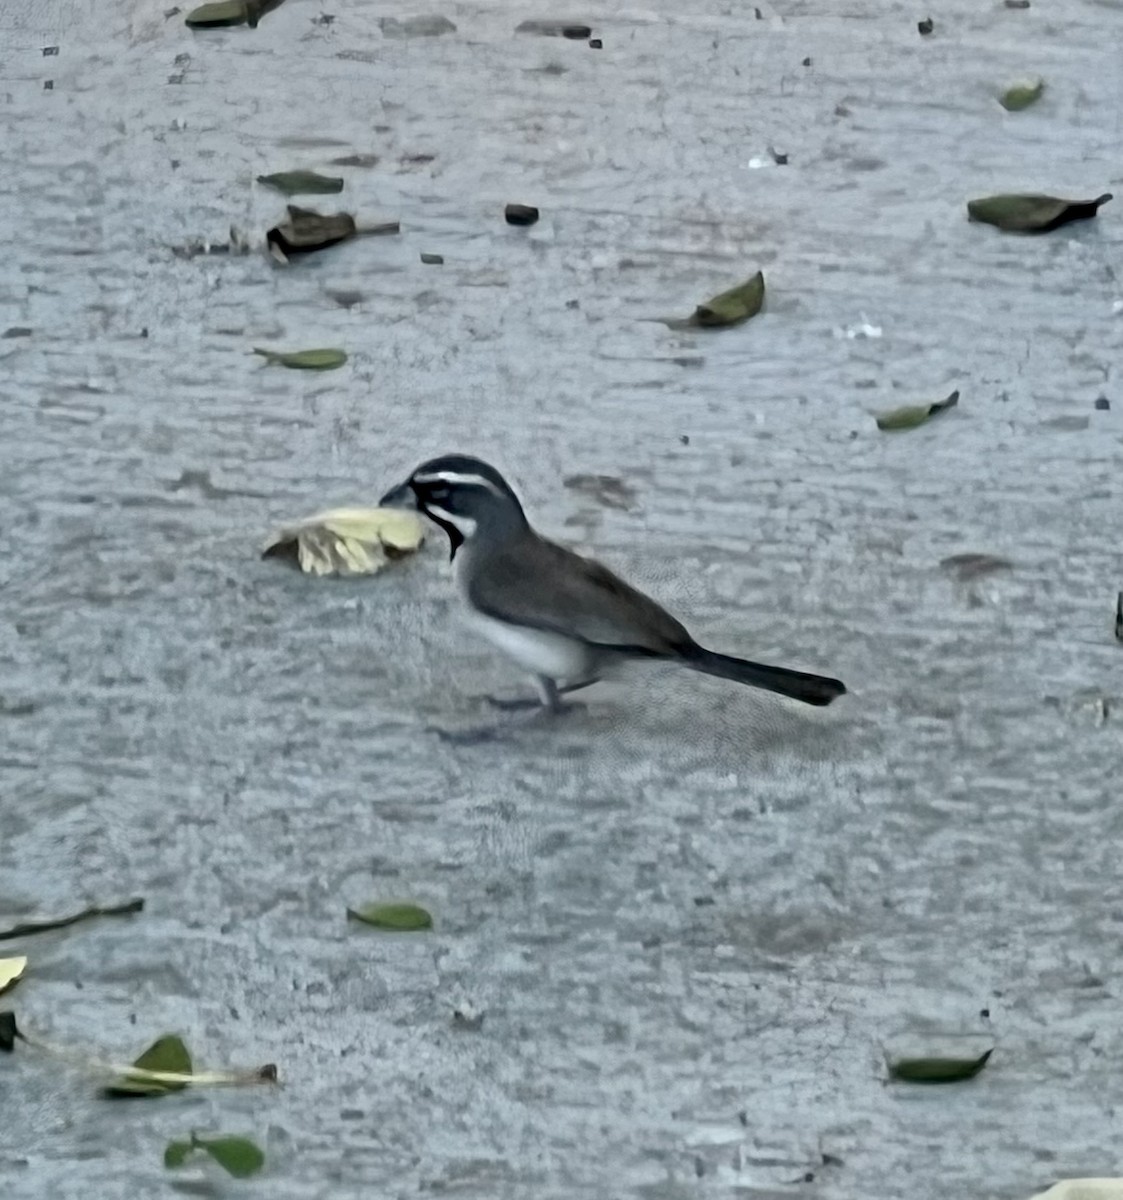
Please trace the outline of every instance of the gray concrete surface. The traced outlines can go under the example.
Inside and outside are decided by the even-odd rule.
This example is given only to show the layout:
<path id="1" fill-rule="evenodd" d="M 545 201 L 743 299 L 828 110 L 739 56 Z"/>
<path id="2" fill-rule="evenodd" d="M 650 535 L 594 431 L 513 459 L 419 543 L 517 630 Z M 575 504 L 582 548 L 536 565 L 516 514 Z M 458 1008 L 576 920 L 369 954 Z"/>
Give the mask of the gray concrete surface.
<path id="1" fill-rule="evenodd" d="M 10 999 L 29 1030 L 122 1057 L 177 1029 L 203 1064 L 278 1062 L 286 1087 L 107 1107 L 86 1079 L 20 1052 L 0 1063 L 0 1192 L 12 1199 L 263 1192 L 285 1197 L 911 1197 L 1022 1197 L 1065 1175 L 1122 1172 L 1120 717 L 1100 720 L 1085 691 L 1119 699 L 1121 652 L 1109 629 L 1119 572 L 1122 200 L 1092 222 L 1032 241 L 966 222 L 967 197 L 1018 188 L 1087 195 L 1120 188 L 1123 8 L 1118 2 L 950 0 L 928 8 L 863 0 L 748 4 L 583 5 L 605 49 L 512 32 L 542 7 L 288 2 L 257 29 L 192 35 L 162 0 L 1 0 L 0 326 L 31 329 L 0 341 L 0 912 L 9 917 L 143 894 L 145 915 L 28 940 L 33 970 Z M 275 520 L 374 498 L 422 456 L 452 448 L 482 452 L 511 475 L 541 528 L 594 552 L 664 598 L 714 647 L 841 675 L 853 694 L 824 714 L 793 710 L 728 684 L 665 673 L 596 690 L 586 713 L 503 745 L 457 750 L 425 730 L 483 720 L 481 694 L 519 681 L 447 622 L 451 595 L 440 545 L 376 581 L 312 582 L 255 557 Z M 401 236 L 361 241 L 283 271 L 262 256 L 178 258 L 169 247 L 240 228 L 260 236 L 284 208 L 253 176 L 352 154 L 377 154 L 377 166 L 349 169 L 342 203 L 369 219 L 401 217 Z M 884 1085 L 881 1044 L 926 1030 L 994 1037 L 993 1066 L 971 1086 L 927 1092 Z M 242 1186 L 163 1172 L 163 1142 L 192 1128 L 254 1133 L 269 1152 L 268 1181 Z M 678 313 L 763 266 L 768 311 L 736 332 L 675 332 L 646 319 Z M 345 923 L 345 905 L 386 896 L 413 897 L 438 914 L 432 935 L 386 939 Z M 344 346 L 352 364 L 325 377 L 262 367 L 250 346 Z M 924 430 L 879 435 L 870 413 L 958 388 L 961 408 Z M 632 509 L 608 509 L 560 482 L 591 471 L 621 476 L 636 492 Z M 1036 109 L 1008 116 L 992 93 L 1026 71 L 1049 82 Z M 962 582 L 938 564 L 966 551 L 1008 556 L 1014 569 Z M 442 14 L 458 27 L 441 37 L 384 37 L 378 21 Z M 542 207 L 533 230 L 503 225 L 508 200 Z M 450 1014 L 466 1002 L 487 1013 L 478 1033 L 454 1030 Z M 361 290 L 358 308 L 333 302 L 336 289 Z"/>

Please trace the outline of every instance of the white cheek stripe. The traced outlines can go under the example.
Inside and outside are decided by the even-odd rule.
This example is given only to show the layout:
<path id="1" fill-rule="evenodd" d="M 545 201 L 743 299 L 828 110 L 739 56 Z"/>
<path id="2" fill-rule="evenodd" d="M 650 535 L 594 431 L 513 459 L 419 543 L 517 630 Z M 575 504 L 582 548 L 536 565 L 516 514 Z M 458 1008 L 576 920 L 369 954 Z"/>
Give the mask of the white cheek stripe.
<path id="1" fill-rule="evenodd" d="M 422 511 L 428 514 L 434 514 L 453 526 L 457 529 L 465 540 L 471 537 L 476 531 L 477 523 L 474 519 L 460 514 L 453 514 L 436 505 L 429 503 L 424 506 Z"/>
<path id="2" fill-rule="evenodd" d="M 413 478 L 415 482 L 423 484 L 437 482 L 475 486 L 482 486 L 496 495 L 504 494 L 492 481 L 482 476 L 471 474 L 464 474 L 448 471 L 443 471 L 425 475 L 415 475 Z"/>

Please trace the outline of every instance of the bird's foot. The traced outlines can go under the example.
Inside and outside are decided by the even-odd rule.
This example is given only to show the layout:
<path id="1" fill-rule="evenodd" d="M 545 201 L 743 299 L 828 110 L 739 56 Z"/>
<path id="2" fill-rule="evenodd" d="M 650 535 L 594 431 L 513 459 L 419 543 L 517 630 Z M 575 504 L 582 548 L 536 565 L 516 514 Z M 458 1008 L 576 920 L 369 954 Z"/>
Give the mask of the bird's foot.
<path id="1" fill-rule="evenodd" d="M 582 702 L 557 700 L 551 705 L 545 706 L 533 700 L 507 702 L 496 706 L 508 711 L 519 711 L 519 717 L 491 724 L 458 730 L 449 730 L 434 726 L 427 727 L 427 731 L 433 733 L 446 743 L 457 745 L 479 745 L 499 741 L 533 725 L 548 724 L 555 718 L 585 710 L 586 706 Z M 496 698 L 484 697 L 490 702 Z"/>
<path id="2" fill-rule="evenodd" d="M 508 711 L 512 712 L 538 710 L 541 706 L 539 699 L 528 697 L 502 697 L 490 695 L 486 695 L 482 698 L 489 706 L 500 711 Z"/>

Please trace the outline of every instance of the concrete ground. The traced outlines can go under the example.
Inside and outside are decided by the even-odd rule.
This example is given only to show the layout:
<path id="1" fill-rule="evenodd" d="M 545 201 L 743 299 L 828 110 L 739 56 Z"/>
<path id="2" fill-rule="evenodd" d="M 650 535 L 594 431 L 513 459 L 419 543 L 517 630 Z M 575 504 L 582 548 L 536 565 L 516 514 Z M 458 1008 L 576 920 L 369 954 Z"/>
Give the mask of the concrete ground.
<path id="1" fill-rule="evenodd" d="M 966 221 L 966 199 L 1011 189 L 1089 196 L 1121 188 L 1123 4 L 1116 0 L 953 0 L 926 8 L 872 0 L 630 7 L 595 0 L 559 15 L 588 21 L 604 46 L 513 32 L 541 6 L 288 1 L 256 28 L 193 34 L 163 0 L 0 0 L 0 234 L 0 834 L 1 922 L 143 894 L 146 912 L 2 946 L 31 956 L 29 975 L 6 999 L 30 1032 L 122 1059 L 174 1029 L 204 1065 L 279 1063 L 284 1089 L 197 1093 L 110 1107 L 88 1078 L 20 1050 L 0 1063 L 0 1190 L 9 1199 L 239 1194 L 264 1188 L 279 1197 L 677 1198 L 1022 1198 L 1068 1174 L 1123 1174 L 1119 730 L 1121 650 L 1110 629 L 1119 571 L 1123 198 L 1089 221 L 1034 240 Z M 826 711 L 799 710 L 734 685 L 665 671 L 594 689 L 587 709 L 554 728 L 467 750 L 429 733 L 491 719 L 479 696 L 521 682 L 455 625 L 442 545 L 375 579 L 318 582 L 256 557 L 273 523 L 335 504 L 371 502 L 424 456 L 452 449 L 479 452 L 510 475 L 540 528 L 594 553 L 661 597 L 712 647 L 841 676 L 853 694 Z M 283 269 L 264 257 L 173 253 L 236 228 L 260 240 L 284 207 L 254 176 L 295 166 L 345 174 L 345 193 L 296 202 L 403 224 L 400 236 L 360 240 Z M 998 1046 L 975 1082 L 941 1090 L 885 1085 L 882 1047 L 953 1035 Z M 164 1142 L 194 1129 L 250 1133 L 267 1149 L 269 1177 L 254 1186 L 161 1167 Z M 761 267 L 769 284 L 766 312 L 735 331 L 676 331 L 659 324 Z M 345 906 L 390 896 L 434 910 L 433 933 L 389 938 L 345 921 Z M 263 366 L 251 347 L 344 347 L 351 363 L 326 376 Z M 907 434 L 879 433 L 871 413 L 958 390 L 959 409 Z M 993 95 L 1027 72 L 1048 83 L 1035 108 L 1007 115 Z M 618 476 L 627 487 L 618 507 L 563 481 L 582 473 Z M 1006 557 L 1013 566 L 977 577 L 941 561 L 968 552 Z M 379 21 L 438 15 L 457 29 L 423 37 Z M 505 202 L 539 205 L 533 229 L 505 226 Z M 485 1015 L 476 1032 L 452 1023 L 465 1004 Z"/>

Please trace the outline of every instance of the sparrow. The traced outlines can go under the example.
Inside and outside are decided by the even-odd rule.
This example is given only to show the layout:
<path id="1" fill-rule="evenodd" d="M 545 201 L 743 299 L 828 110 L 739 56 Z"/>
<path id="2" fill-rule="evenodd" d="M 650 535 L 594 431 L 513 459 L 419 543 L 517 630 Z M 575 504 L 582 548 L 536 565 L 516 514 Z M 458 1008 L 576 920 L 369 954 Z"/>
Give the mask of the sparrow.
<path id="1" fill-rule="evenodd" d="M 599 681 L 613 666 L 628 660 L 663 660 L 822 707 L 847 691 L 838 679 L 750 661 L 711 651 L 698 644 L 675 616 L 601 564 L 543 537 L 530 525 L 518 497 L 498 470 L 478 458 L 452 453 L 425 461 L 405 481 L 382 496 L 382 506 L 414 508 L 439 526 L 448 537 L 456 587 L 465 606 L 469 625 L 532 677 L 543 709 L 553 713 L 564 708 L 561 696 Z"/>

